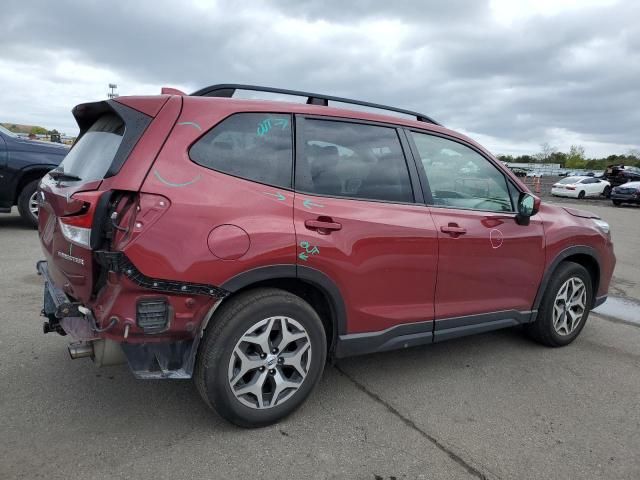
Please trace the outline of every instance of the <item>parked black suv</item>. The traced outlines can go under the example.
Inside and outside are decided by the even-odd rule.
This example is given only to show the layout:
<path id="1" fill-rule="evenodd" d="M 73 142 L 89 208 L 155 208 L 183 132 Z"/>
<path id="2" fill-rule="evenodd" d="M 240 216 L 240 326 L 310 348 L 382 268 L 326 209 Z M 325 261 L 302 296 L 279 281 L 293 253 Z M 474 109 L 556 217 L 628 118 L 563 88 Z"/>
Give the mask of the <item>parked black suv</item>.
<path id="1" fill-rule="evenodd" d="M 640 180 L 640 168 L 632 166 L 618 165 L 608 165 L 602 177 L 609 182 L 612 188 L 632 181 L 636 182 Z"/>
<path id="2" fill-rule="evenodd" d="M 0 126 L 0 213 L 9 213 L 16 204 L 21 215 L 31 226 L 37 227 L 38 205 L 36 199 L 37 186 L 41 178 L 49 171 L 58 166 L 69 150 L 67 145 L 24 139 Z"/>

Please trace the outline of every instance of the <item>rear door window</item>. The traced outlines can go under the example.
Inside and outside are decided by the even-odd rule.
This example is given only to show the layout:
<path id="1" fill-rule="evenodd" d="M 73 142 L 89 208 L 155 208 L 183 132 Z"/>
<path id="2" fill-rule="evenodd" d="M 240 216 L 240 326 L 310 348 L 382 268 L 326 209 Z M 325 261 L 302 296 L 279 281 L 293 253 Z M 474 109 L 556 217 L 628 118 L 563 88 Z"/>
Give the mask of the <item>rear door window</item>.
<path id="1" fill-rule="evenodd" d="M 263 113 L 238 113 L 225 119 L 206 134 L 190 148 L 189 154 L 192 161 L 204 167 L 245 179 L 265 184 L 291 189 L 292 182 L 293 148 L 291 118 L 289 114 Z"/>
<path id="2" fill-rule="evenodd" d="M 414 197 L 406 161 L 396 129 L 389 127 L 338 121 L 304 118 L 297 124 L 301 131 L 297 148 L 296 179 L 296 190 L 321 195 L 393 202 L 413 203 Z"/>
<path id="3" fill-rule="evenodd" d="M 125 128 L 123 120 L 114 113 L 105 113 L 99 117 L 80 138 L 66 156 L 59 167 L 64 173 L 78 177 L 83 181 L 99 180 L 104 178 L 112 163 L 123 139 Z"/>

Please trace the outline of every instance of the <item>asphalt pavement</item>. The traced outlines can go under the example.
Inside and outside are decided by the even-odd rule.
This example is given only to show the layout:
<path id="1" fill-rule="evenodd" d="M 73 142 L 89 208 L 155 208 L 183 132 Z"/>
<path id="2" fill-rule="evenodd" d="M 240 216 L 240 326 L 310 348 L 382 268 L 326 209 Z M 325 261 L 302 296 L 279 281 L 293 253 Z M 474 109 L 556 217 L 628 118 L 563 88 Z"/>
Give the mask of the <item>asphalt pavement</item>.
<path id="1" fill-rule="evenodd" d="M 136 381 L 125 366 L 96 369 L 90 360 L 71 360 L 66 352 L 67 338 L 42 334 L 40 316 L 42 285 L 33 265 L 41 257 L 37 236 L 14 215 L 0 215 L 0 479 L 223 478 L 334 479 L 595 478 L 640 479 L 640 327 L 607 311 L 601 315 L 592 314 L 580 337 L 569 347 L 551 350 L 529 341 L 515 328 L 419 348 L 340 360 L 336 366 L 327 366 L 319 387 L 300 410 L 276 426 L 248 431 L 228 425 L 207 409 L 190 381 Z M 611 293 L 631 303 L 631 319 L 640 319 L 640 312 L 632 309 L 640 297 L 640 208 L 613 208 L 602 201 L 577 204 L 594 211 L 611 223 L 618 261 Z"/>

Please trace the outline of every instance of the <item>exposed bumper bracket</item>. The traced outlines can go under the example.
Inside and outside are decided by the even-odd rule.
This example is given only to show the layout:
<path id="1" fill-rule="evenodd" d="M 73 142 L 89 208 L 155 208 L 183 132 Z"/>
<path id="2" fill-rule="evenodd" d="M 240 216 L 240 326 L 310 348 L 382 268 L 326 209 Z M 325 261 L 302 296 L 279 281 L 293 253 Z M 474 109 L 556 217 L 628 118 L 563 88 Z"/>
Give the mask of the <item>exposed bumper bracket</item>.
<path id="1" fill-rule="evenodd" d="M 217 298 L 225 298 L 230 292 L 218 286 L 152 278 L 141 273 L 124 253 L 100 250 L 94 252 L 94 257 L 99 264 L 110 271 L 123 274 L 133 282 L 142 287 L 151 290 L 163 292 L 187 294 L 188 295 L 205 295 Z"/>

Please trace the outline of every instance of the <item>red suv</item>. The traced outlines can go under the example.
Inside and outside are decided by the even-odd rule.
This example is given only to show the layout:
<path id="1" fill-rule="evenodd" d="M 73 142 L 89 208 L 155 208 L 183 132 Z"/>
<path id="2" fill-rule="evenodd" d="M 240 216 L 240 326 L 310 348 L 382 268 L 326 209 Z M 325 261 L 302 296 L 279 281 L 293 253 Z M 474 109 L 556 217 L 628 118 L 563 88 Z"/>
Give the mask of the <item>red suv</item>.
<path id="1" fill-rule="evenodd" d="M 205 402 L 230 422 L 246 427 L 274 423 L 297 408 L 318 382 L 327 359 L 410 347 L 516 325 L 547 346 L 564 346 L 573 341 L 583 328 L 590 310 L 605 301 L 615 262 L 608 224 L 588 212 L 541 203 L 518 178 L 478 144 L 419 113 L 353 100 L 303 92 L 242 85 L 214 85 L 190 95 L 168 88 L 160 96 L 126 97 L 79 105 L 72 110 L 82 132 L 61 165 L 42 179 L 39 192 L 39 234 L 46 259 L 37 264 L 44 281 L 44 331 L 70 335 L 76 341 L 68 347 L 72 358 L 91 357 L 101 366 L 127 361 L 136 378 L 193 378 Z M 302 97 L 306 103 L 231 98 L 241 89 Z M 345 109 L 346 104 L 369 107 L 368 111 Z"/>

